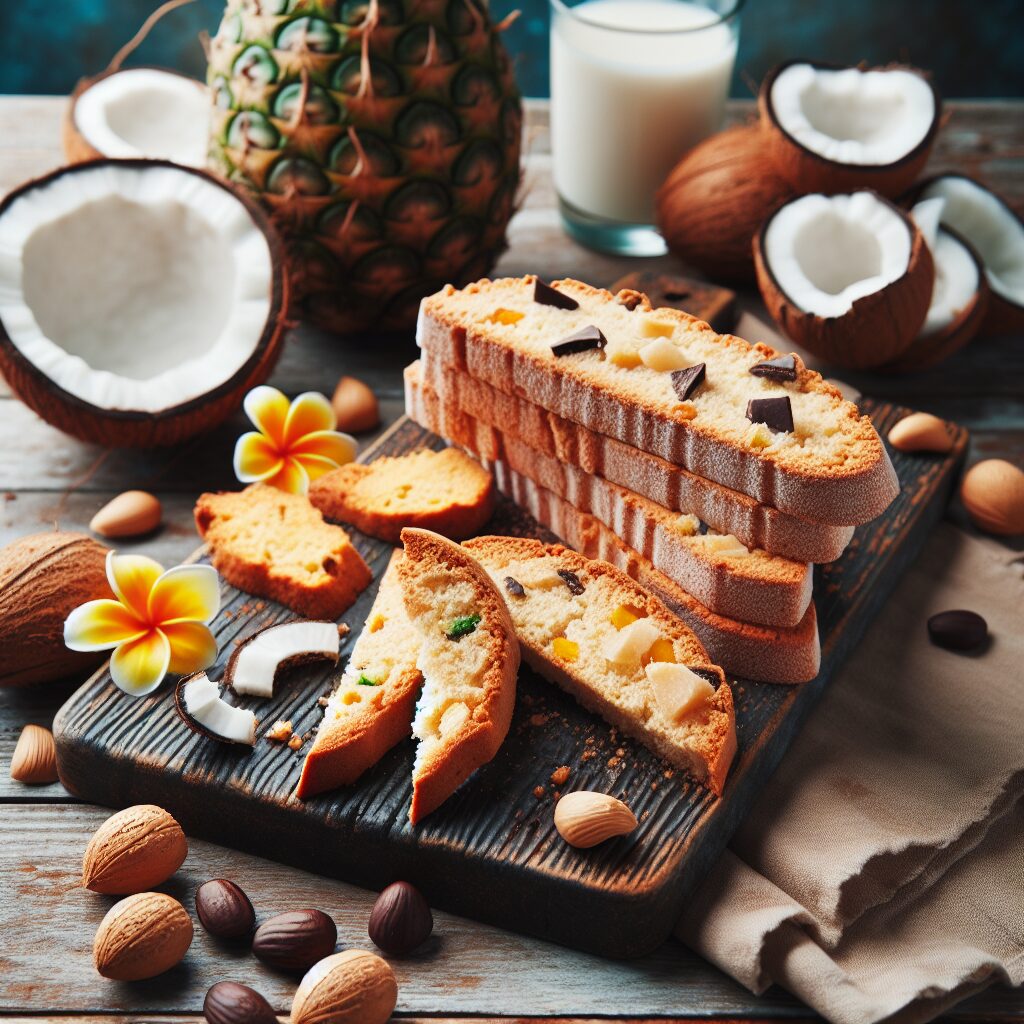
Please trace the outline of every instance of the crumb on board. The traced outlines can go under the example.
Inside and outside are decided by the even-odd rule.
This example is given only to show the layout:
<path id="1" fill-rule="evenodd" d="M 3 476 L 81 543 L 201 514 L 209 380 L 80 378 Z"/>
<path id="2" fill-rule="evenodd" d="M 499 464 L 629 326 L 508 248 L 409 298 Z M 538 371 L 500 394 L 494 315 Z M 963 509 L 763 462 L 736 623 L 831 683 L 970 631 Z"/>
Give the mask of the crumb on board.
<path id="1" fill-rule="evenodd" d="M 348 624 L 344 623 L 340 623 L 338 626 L 339 637 L 343 637 L 347 636 L 350 632 L 350 628 Z"/>
<path id="2" fill-rule="evenodd" d="M 571 773 L 570 767 L 566 765 L 562 765 L 554 770 L 551 774 L 550 779 L 551 783 L 556 787 L 565 785 Z"/>
<path id="3" fill-rule="evenodd" d="M 581 761 L 588 761 L 595 757 L 597 754 L 596 750 L 592 749 L 584 750 L 580 756 Z"/>
<path id="4" fill-rule="evenodd" d="M 544 787 L 540 785 L 536 785 L 533 790 L 533 794 L 536 799 L 542 799 L 546 795 L 546 791 Z"/>
<path id="5" fill-rule="evenodd" d="M 292 725 L 291 721 L 278 720 L 265 734 L 265 738 L 271 741 L 284 743 L 287 742 L 292 735 Z"/>
<path id="6" fill-rule="evenodd" d="M 293 750 L 299 750 L 303 745 L 305 741 L 301 735 L 297 734 L 293 734 L 286 744 Z"/>
<path id="7" fill-rule="evenodd" d="M 544 713 L 535 713 L 530 716 L 529 721 L 529 725 L 537 727 L 546 724 L 550 716 Z"/>
<path id="8" fill-rule="evenodd" d="M 328 696 L 323 695 L 317 698 L 317 703 L 320 707 L 325 708 L 329 705 L 330 701 Z"/>

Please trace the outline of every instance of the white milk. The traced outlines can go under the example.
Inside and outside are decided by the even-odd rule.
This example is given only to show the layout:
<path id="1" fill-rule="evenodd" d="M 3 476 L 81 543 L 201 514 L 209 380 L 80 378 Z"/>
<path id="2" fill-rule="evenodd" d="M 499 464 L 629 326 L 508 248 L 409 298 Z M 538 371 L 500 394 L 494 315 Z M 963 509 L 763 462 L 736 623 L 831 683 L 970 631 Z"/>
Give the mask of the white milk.
<path id="1" fill-rule="evenodd" d="M 710 9 L 680 0 L 588 0 L 572 8 L 572 14 L 556 8 L 552 13 L 551 50 L 552 137 L 555 184 L 561 197 L 583 212 L 604 218 L 641 224 L 652 224 L 654 193 L 683 153 L 719 127 L 737 48 L 735 32 Z"/>

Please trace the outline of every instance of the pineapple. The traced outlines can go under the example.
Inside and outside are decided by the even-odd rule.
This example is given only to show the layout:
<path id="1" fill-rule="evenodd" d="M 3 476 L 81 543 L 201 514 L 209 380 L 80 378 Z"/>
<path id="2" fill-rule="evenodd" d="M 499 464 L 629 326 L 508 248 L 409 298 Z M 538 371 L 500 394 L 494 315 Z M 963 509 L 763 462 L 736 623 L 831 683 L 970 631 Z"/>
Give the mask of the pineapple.
<path id="1" fill-rule="evenodd" d="M 215 106 L 210 151 L 212 169 L 257 195 L 269 209 L 286 242 L 294 289 L 305 316 L 331 329 L 346 332 L 370 327 L 403 328 L 413 324 L 420 299 L 450 281 L 458 286 L 486 275 L 502 251 L 520 180 L 521 101 L 510 62 L 483 0 L 229 0 L 221 26 L 209 46 L 209 79 Z"/>

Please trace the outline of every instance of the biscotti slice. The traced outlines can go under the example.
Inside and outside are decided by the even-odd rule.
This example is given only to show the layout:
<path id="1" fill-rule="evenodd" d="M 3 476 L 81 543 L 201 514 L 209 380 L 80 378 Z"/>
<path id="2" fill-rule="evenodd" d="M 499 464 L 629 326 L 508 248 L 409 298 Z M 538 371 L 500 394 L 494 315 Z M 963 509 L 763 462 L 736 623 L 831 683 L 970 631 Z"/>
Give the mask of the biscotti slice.
<path id="1" fill-rule="evenodd" d="M 198 532 L 207 544 L 213 565 L 228 582 L 248 593 L 273 599 L 309 618 L 337 619 L 371 582 L 372 574 L 343 529 L 326 523 L 305 497 L 257 483 L 240 492 L 205 493 L 200 496 L 193 511 Z"/>
<path id="2" fill-rule="evenodd" d="M 731 675 L 750 680 L 782 684 L 797 684 L 809 681 L 817 675 L 820 664 L 820 647 L 814 603 L 809 606 L 802 620 L 793 628 L 772 627 L 739 621 L 717 614 L 704 606 L 596 519 L 524 477 L 495 464 L 496 481 L 500 490 L 525 509 L 542 525 L 588 557 L 602 559 L 613 564 L 659 597 L 693 630 L 713 660 Z"/>
<path id="3" fill-rule="evenodd" d="M 513 438 L 477 421 L 457 408 L 446 407 L 429 388 L 408 384 L 412 418 L 439 435 L 481 457 L 490 468 L 495 461 L 531 479 L 601 521 L 708 608 L 729 617 L 776 626 L 794 626 L 802 619 L 810 602 L 813 579 L 812 566 L 746 548 L 737 538 L 702 528 L 696 515 L 674 513 L 638 494 L 541 453 Z"/>
<path id="4" fill-rule="evenodd" d="M 486 573 L 460 545 L 427 530 L 404 529 L 401 538 L 406 551 L 397 568 L 406 611 L 421 640 L 416 662 L 425 680 L 412 728 L 418 741 L 409 821 L 415 824 L 445 801 L 475 770 L 493 758 L 507 734 L 513 711 L 520 654 L 515 632 L 503 599 Z"/>
<path id="5" fill-rule="evenodd" d="M 558 305 L 535 298 L 536 278 L 530 277 L 479 282 L 458 290 L 450 285 L 421 304 L 417 334 L 426 362 L 441 361 L 510 393 L 520 395 L 566 418 L 661 457 L 785 512 L 835 525 L 861 524 L 880 514 L 898 493 L 898 481 L 882 442 L 868 418 L 817 373 L 806 369 L 796 357 L 771 367 L 763 364 L 783 357 L 771 348 L 716 334 L 707 324 L 671 308 L 652 310 L 646 297 L 636 292 L 611 293 L 569 280 L 554 283 L 562 298 Z"/>
<path id="6" fill-rule="evenodd" d="M 305 760 L 295 796 L 303 799 L 352 783 L 397 743 L 410 735 L 415 706 L 423 679 L 416 662 L 422 640 L 406 614 L 396 567 L 404 554 L 396 549 L 382 579 L 372 608 L 353 648 L 342 677 L 330 697 L 313 744 Z"/>
<path id="7" fill-rule="evenodd" d="M 445 364 L 435 363 L 431 377 L 427 380 L 420 360 L 405 369 L 407 410 L 409 406 L 409 389 L 423 382 L 443 398 L 486 424 L 514 433 L 528 445 L 550 456 L 628 488 L 672 510 L 694 515 L 720 533 L 735 535 L 746 547 L 757 548 L 800 562 L 827 563 L 838 559 L 854 534 L 854 526 L 834 526 L 792 516 L 675 465 L 659 457 L 565 419 L 526 400 L 497 389 Z"/>
<path id="8" fill-rule="evenodd" d="M 479 532 L 493 512 L 495 491 L 491 475 L 475 461 L 456 449 L 437 451 L 426 449 L 395 457 L 380 457 L 370 463 L 349 463 L 315 480 L 309 490 L 310 501 L 329 519 L 349 523 L 365 533 L 396 544 L 404 527 L 417 527 L 431 530 L 453 539 L 462 539 Z"/>
<path id="9" fill-rule="evenodd" d="M 464 544 L 502 589 L 528 664 L 616 727 L 720 794 L 737 745 L 732 693 L 720 668 L 712 663 L 696 636 L 660 601 L 611 564 L 587 558 L 560 545 L 546 545 L 536 540 L 506 537 L 480 537 Z"/>

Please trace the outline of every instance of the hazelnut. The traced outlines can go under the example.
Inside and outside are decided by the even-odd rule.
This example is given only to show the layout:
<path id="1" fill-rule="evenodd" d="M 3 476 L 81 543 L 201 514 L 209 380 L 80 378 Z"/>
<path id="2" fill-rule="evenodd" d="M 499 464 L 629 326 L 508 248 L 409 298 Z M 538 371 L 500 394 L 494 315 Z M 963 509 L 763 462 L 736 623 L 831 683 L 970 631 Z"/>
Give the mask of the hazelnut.
<path id="1" fill-rule="evenodd" d="M 316 909 L 303 909 L 283 913 L 269 919 L 258 928 L 254 937 L 252 949 L 255 956 L 269 966 L 290 971 L 306 971 L 319 961 L 333 953 L 337 940 L 337 928 L 332 918 Z"/>
<path id="2" fill-rule="evenodd" d="M 1009 536 L 1024 533 L 1024 471 L 1006 460 L 990 459 L 976 463 L 965 475 L 961 487 L 961 498 L 969 516 L 976 526 L 990 533 Z"/>
<path id="3" fill-rule="evenodd" d="M 278 1024 L 277 1015 L 266 999 L 258 992 L 248 986 L 232 981 L 225 981 L 214 984 L 208 991 L 204 1001 L 203 1012 L 208 1024 Z"/>
<path id="4" fill-rule="evenodd" d="M 373 391 L 362 381 L 349 376 L 342 376 L 337 385 L 331 402 L 336 418 L 336 426 L 338 430 L 354 433 L 364 432 L 375 429 L 380 424 L 380 417 L 378 401 Z"/>
<path id="5" fill-rule="evenodd" d="M 429 905 L 419 890 L 407 882 L 401 881 L 392 884 L 381 892 L 374 905 L 369 919 L 368 934 L 375 945 L 389 954 L 401 956 L 410 953 L 429 937 L 433 928 L 433 919 Z"/>
<path id="6" fill-rule="evenodd" d="M 203 883 L 196 892 L 195 903 L 197 914 L 204 928 L 214 936 L 228 939 L 239 938 L 251 933 L 255 925 L 255 912 L 251 902 L 243 890 L 235 883 L 226 879 L 215 879 Z"/>

